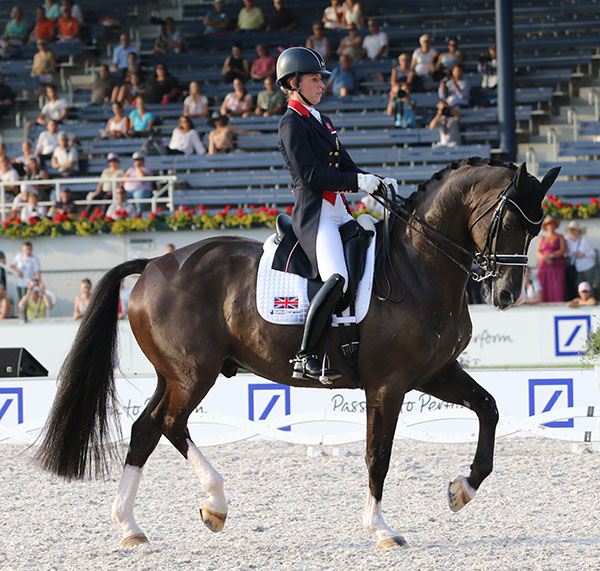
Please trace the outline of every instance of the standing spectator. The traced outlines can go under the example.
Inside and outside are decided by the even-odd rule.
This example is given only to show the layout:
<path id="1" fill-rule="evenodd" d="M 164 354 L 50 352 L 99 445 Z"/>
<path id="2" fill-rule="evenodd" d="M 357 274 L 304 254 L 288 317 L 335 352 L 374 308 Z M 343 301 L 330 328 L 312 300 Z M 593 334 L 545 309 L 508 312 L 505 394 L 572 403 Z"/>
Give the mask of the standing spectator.
<path id="1" fill-rule="evenodd" d="M 470 87 L 468 83 L 464 78 L 464 69 L 462 65 L 457 65 L 452 68 L 451 77 L 447 79 L 442 79 L 438 91 L 438 95 L 440 99 L 447 102 L 451 107 L 458 106 L 468 106 L 470 99 Z"/>
<path id="2" fill-rule="evenodd" d="M 158 64 L 155 69 L 155 76 L 144 82 L 143 91 L 146 102 L 151 104 L 158 103 L 167 103 L 177 101 L 180 94 L 176 78 L 171 75 L 164 64 Z"/>
<path id="3" fill-rule="evenodd" d="M 381 59 L 387 57 L 389 43 L 387 34 L 379 29 L 379 22 L 372 18 L 368 20 L 369 33 L 363 40 L 363 46 L 367 58 L 371 60 Z"/>
<path id="4" fill-rule="evenodd" d="M 63 177 L 70 177 L 76 175 L 79 170 L 79 162 L 78 151 L 74 145 L 69 146 L 68 135 L 64 132 L 60 132 L 58 135 L 58 145 L 53 152 L 51 161 L 52 167 L 58 170 L 58 174 Z"/>
<path id="5" fill-rule="evenodd" d="M 253 97 L 247 91 L 244 82 L 238 78 L 233 81 L 234 91 L 227 94 L 224 99 L 220 109 L 221 115 L 248 117 L 252 112 Z"/>
<path id="6" fill-rule="evenodd" d="M 48 85 L 46 88 L 46 93 L 48 100 L 43 106 L 36 122 L 41 125 L 47 125 L 50 120 L 53 120 L 59 123 L 66 118 L 68 111 L 68 104 L 66 100 L 58 95 L 58 88 L 54 85 Z"/>
<path id="7" fill-rule="evenodd" d="M 38 77 L 41 84 L 53 84 L 56 68 L 56 62 L 53 53 L 48 48 L 47 40 L 41 39 L 37 41 L 38 52 L 34 55 L 31 73 L 31 77 Z"/>
<path id="8" fill-rule="evenodd" d="M 261 30 L 264 26 L 264 19 L 263 14 L 260 8 L 254 6 L 254 0 L 243 0 L 244 6 L 240 11 L 238 15 L 237 27 L 236 31 L 250 31 Z"/>
<path id="9" fill-rule="evenodd" d="M 228 83 L 237 78 L 247 81 L 250 77 L 250 66 L 248 60 L 243 57 L 242 44 L 237 42 L 232 45 L 232 54 L 226 58 L 221 73 L 224 81 Z"/>
<path id="10" fill-rule="evenodd" d="M 54 119 L 50 119 L 47 124 L 47 129 L 39 134 L 36 144 L 35 155 L 39 157 L 43 165 L 45 160 L 50 159 L 54 150 L 58 145 L 58 123 Z"/>
<path id="11" fill-rule="evenodd" d="M 91 102 L 95 104 L 102 104 L 110 102 L 115 85 L 115 79 L 111 77 L 109 67 L 104 64 L 99 67 L 99 71 L 98 75 L 94 80 L 91 86 Z"/>
<path id="12" fill-rule="evenodd" d="M 362 6 L 360 2 L 352 0 L 345 0 L 342 7 L 343 13 L 343 25 L 345 28 L 349 28 L 353 25 L 359 28 L 363 28 L 365 23 Z"/>
<path id="13" fill-rule="evenodd" d="M 355 93 L 358 91 L 360 76 L 352 67 L 352 60 L 346 55 L 342 55 L 339 60 L 340 64 L 334 70 L 327 82 L 323 91 L 324 95 L 332 91 L 334 95 L 344 97 Z"/>
<path id="14" fill-rule="evenodd" d="M 230 22 L 228 17 L 224 10 L 224 0 L 215 0 L 213 9 L 209 10 L 205 16 L 203 23 L 204 23 L 204 34 L 222 33 L 226 31 L 230 28 Z"/>
<path id="15" fill-rule="evenodd" d="M 113 198 L 113 190 L 123 184 L 114 180 L 118 178 L 124 178 L 125 172 L 120 166 L 120 160 L 118 154 L 110 152 L 107 156 L 107 167 L 102 171 L 100 179 L 95 191 L 87 193 L 86 200 L 90 201 L 99 200 L 107 200 Z M 90 214 L 95 208 L 93 204 L 87 206 L 86 211 Z"/>
<path id="16" fill-rule="evenodd" d="M 264 81 L 264 85 L 265 89 L 259 92 L 257 98 L 257 105 L 255 111 L 256 115 L 268 116 L 281 114 L 285 111 L 286 105 L 286 98 L 282 91 L 276 87 L 275 80 L 271 77 L 267 77 Z"/>
<path id="17" fill-rule="evenodd" d="M 47 17 L 44 6 L 39 6 L 36 10 L 36 21 L 29 37 L 29 43 L 35 43 L 42 39 L 48 42 L 54 41 L 56 33 L 55 21 Z"/>
<path id="18" fill-rule="evenodd" d="M 206 150 L 200 139 L 198 133 L 195 129 L 192 121 L 189 117 L 184 115 L 179 118 L 179 125 L 173 130 L 171 139 L 168 146 L 168 154 L 182 154 L 189 155 L 195 153 L 199 155 L 205 154 Z"/>
<path id="19" fill-rule="evenodd" d="M 0 279 L 0 320 L 7 319 L 12 317 L 12 305 L 8 297 L 5 283 Z M 1 270 L 2 272 L 5 270 Z"/>
<path id="20" fill-rule="evenodd" d="M 363 38 L 358 33 L 357 27 L 355 25 L 351 25 L 348 29 L 348 36 L 343 37 L 336 52 L 339 56 L 344 55 L 349 56 L 351 60 L 356 61 L 362 59 L 363 55 Z"/>
<path id="21" fill-rule="evenodd" d="M 129 64 L 128 59 L 128 54 L 132 52 L 136 53 L 136 55 L 139 59 L 139 53 L 136 47 L 130 44 L 130 37 L 124 33 L 120 37 L 120 44 L 114 49 L 113 56 L 113 66 L 115 71 L 126 70 Z"/>
<path id="22" fill-rule="evenodd" d="M 267 77 L 275 77 L 276 60 L 273 56 L 269 55 L 267 47 L 263 44 L 257 44 L 256 49 L 257 57 L 252 64 L 250 73 L 252 78 L 257 81 L 263 81 Z"/>
<path id="23" fill-rule="evenodd" d="M 342 28 L 343 24 L 343 9 L 340 5 L 339 0 L 331 0 L 331 6 L 326 7 L 323 13 L 322 20 L 323 24 L 326 29 L 338 29 Z"/>
<path id="24" fill-rule="evenodd" d="M 49 209 L 48 214 L 51 218 L 57 215 L 75 215 L 77 207 L 73 199 L 71 191 L 68 187 L 61 187 L 60 194 L 60 200 L 55 201 Z"/>
<path id="25" fill-rule="evenodd" d="M 202 94 L 199 82 L 195 81 L 192 81 L 189 86 L 189 95 L 184 100 L 184 105 L 183 114 L 192 118 L 206 118 L 208 115 L 208 100 L 206 96 Z"/>
<path id="26" fill-rule="evenodd" d="M 273 3 L 275 11 L 267 17 L 267 25 L 266 27 L 267 31 L 288 31 L 296 28 L 297 24 L 297 18 L 288 8 L 284 7 L 283 0 L 273 0 Z"/>
<path id="27" fill-rule="evenodd" d="M 61 6 L 57 0 L 45 0 L 44 6 L 46 17 L 52 21 L 56 21 L 61 15 Z"/>
<path id="28" fill-rule="evenodd" d="M 19 176 L 17 171 L 13 168 L 10 161 L 7 156 L 5 156 L 0 158 L 0 182 L 4 183 L 4 188 L 5 192 L 9 192 L 15 195 L 19 193 L 20 189 L 18 185 L 12 185 L 9 183 L 15 182 L 19 180 Z"/>
<path id="29" fill-rule="evenodd" d="M 164 23 L 164 30 L 157 40 L 152 53 L 159 53 L 163 54 L 174 53 L 181 53 L 184 49 L 184 43 L 180 32 L 176 29 L 176 25 L 174 19 L 170 17 L 167 17 Z"/>
<path id="30" fill-rule="evenodd" d="M 24 312 L 27 322 L 39 318 L 45 318 L 47 315 L 47 310 L 51 310 L 53 306 L 44 286 L 39 279 L 32 279 L 28 282 L 28 286 L 25 293 L 18 303 L 19 311 Z"/>
<path id="31" fill-rule="evenodd" d="M 398 63 L 400 64 L 392 69 L 390 82 L 392 91 L 397 92 L 402 84 L 410 84 L 409 80 L 411 76 L 410 61 L 409 54 L 403 53 L 398 56 Z"/>
<path id="32" fill-rule="evenodd" d="M 100 138 L 122 138 L 127 136 L 130 122 L 129 118 L 124 115 L 122 103 L 117 102 L 112 103 L 113 117 L 109 118 Z"/>
<path id="33" fill-rule="evenodd" d="M 438 129 L 440 136 L 439 146 L 456 146 L 461 144 L 461 140 L 459 124 L 460 116 L 457 108 L 452 108 L 444 101 L 439 101 L 436 114 L 429 124 L 429 129 L 432 130 Z"/>
<path id="34" fill-rule="evenodd" d="M 11 110 L 14 104 L 15 95 L 12 89 L 8 85 L 4 83 L 4 75 L 0 72 L 0 116 L 7 115 Z"/>
<path id="35" fill-rule="evenodd" d="M 414 102 L 410 96 L 410 88 L 408 84 L 404 82 L 397 91 L 391 90 L 390 97 L 386 111 L 388 116 L 394 116 L 395 127 L 410 128 L 416 128 L 416 107 Z"/>
<path id="36" fill-rule="evenodd" d="M 488 53 L 484 52 L 480 55 L 477 68 L 479 73 L 482 75 L 482 82 L 481 87 L 485 89 L 493 89 L 497 87 L 497 71 L 496 48 L 495 44 L 491 44 L 488 49 Z"/>
<path id="37" fill-rule="evenodd" d="M 27 202 L 23 207 L 20 214 L 21 220 L 24 221 L 31 222 L 33 219 L 40 220 L 45 217 L 46 213 L 46 208 L 38 204 L 39 200 L 37 193 L 32 193 L 28 193 L 28 198 Z"/>
<path id="38" fill-rule="evenodd" d="M 414 50 L 412 55 L 411 68 L 412 73 L 409 81 L 412 85 L 414 90 L 424 90 L 424 78 L 435 71 L 435 62 L 437 58 L 437 52 L 431 48 L 431 40 L 429 34 L 423 34 L 419 39 L 420 47 Z"/>
<path id="39" fill-rule="evenodd" d="M 147 110 L 145 100 L 143 97 L 139 96 L 136 100 L 136 109 L 132 110 L 129 115 L 129 135 L 136 137 L 145 137 L 150 135 L 153 130 L 155 118 L 153 114 Z"/>
<path id="40" fill-rule="evenodd" d="M 557 233 L 556 230 L 560 225 L 560 221 L 550 216 L 546 216 L 542 224 L 542 229 L 547 233 L 539 239 L 536 252 L 539 261 L 537 277 L 542 287 L 542 302 L 563 302 L 565 299 L 565 256 L 567 251 L 567 247 L 563 236 Z"/>
<path id="41" fill-rule="evenodd" d="M 12 8 L 10 15 L 11 19 L 6 25 L 4 34 L 0 43 L 0 52 L 4 58 L 8 53 L 7 51 L 10 46 L 21 46 L 26 42 L 29 29 L 22 9 L 18 4 Z"/>
<path id="42" fill-rule="evenodd" d="M 144 199 L 152 197 L 152 182 L 136 181 L 122 183 L 122 188 L 126 191 L 128 196 L 134 199 Z M 132 156 L 134 162 L 134 166 L 129 168 L 124 175 L 125 177 L 136 178 L 140 178 L 153 175 L 151 169 L 145 165 L 145 160 L 144 155 L 140 152 L 135 152 Z M 141 204 L 136 204 L 135 208 L 137 212 L 141 212 L 142 208 Z"/>
<path id="43" fill-rule="evenodd" d="M 307 38 L 306 43 L 306 47 L 313 49 L 319 53 L 323 58 L 326 63 L 329 60 L 331 55 L 331 43 L 328 38 L 324 34 L 324 26 L 322 22 L 317 21 L 312 24 L 313 35 Z"/>
<path id="44" fill-rule="evenodd" d="M 30 280 L 34 279 L 41 280 L 41 268 L 39 259 L 33 253 L 33 247 L 31 242 L 25 240 L 21 247 L 21 252 L 15 256 L 10 267 L 18 274 L 17 288 L 19 299 L 25 294 Z"/>
<path id="45" fill-rule="evenodd" d="M 71 8 L 68 4 L 63 4 L 61 8 L 61 16 L 58 20 L 58 39 L 62 42 L 71 42 L 80 40 L 80 25 L 77 19 L 72 15 Z"/>
<path id="46" fill-rule="evenodd" d="M 523 303 L 528 304 L 536 304 L 541 302 L 541 296 L 542 288 L 537 278 L 531 279 L 531 269 L 527 266 L 524 272 L 524 294 Z"/>
<path id="47" fill-rule="evenodd" d="M 74 308 L 73 319 L 76 320 L 81 319 L 88 308 L 91 297 L 91 293 L 92 287 L 91 281 L 87 278 L 83 278 L 80 283 L 80 294 L 76 296 L 74 304 Z"/>
<path id="48" fill-rule="evenodd" d="M 584 281 L 578 284 L 578 294 L 575 298 L 568 301 L 566 305 L 569 307 L 594 306 L 597 304 L 597 301 L 593 295 L 591 283 Z"/>
<path id="49" fill-rule="evenodd" d="M 573 220 L 568 224 L 565 240 L 567 247 L 566 291 L 566 299 L 571 299 L 575 297 L 577 292 L 577 284 L 584 282 L 594 283 L 596 275 L 596 252 L 585 236 L 587 229 L 577 221 Z"/>
<path id="50" fill-rule="evenodd" d="M 448 51 L 439 55 L 435 67 L 440 78 L 444 76 L 449 77 L 454 66 L 463 64 L 464 56 L 463 52 L 458 47 L 458 39 L 454 37 L 449 40 L 448 47 Z"/>

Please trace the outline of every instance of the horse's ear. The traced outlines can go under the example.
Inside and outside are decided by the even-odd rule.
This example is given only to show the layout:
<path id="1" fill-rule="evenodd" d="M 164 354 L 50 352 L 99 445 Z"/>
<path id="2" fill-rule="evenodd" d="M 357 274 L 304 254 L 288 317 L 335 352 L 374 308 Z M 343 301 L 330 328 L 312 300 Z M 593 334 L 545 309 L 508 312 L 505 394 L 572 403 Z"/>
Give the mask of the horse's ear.
<path id="1" fill-rule="evenodd" d="M 529 189 L 528 182 L 528 175 L 525 161 L 517 169 L 514 178 L 515 185 L 515 189 L 519 192 L 525 192 Z"/>
<path id="2" fill-rule="evenodd" d="M 555 167 L 550 169 L 543 178 L 540 184 L 545 194 L 550 188 L 555 181 L 562 167 Z"/>

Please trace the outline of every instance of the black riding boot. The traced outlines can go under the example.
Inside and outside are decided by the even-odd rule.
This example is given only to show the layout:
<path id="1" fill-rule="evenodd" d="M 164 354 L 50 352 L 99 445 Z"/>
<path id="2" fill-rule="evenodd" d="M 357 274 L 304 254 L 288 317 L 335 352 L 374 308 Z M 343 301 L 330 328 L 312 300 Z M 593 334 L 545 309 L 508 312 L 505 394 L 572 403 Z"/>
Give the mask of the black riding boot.
<path id="1" fill-rule="evenodd" d="M 316 348 L 324 331 L 329 325 L 334 309 L 342 297 L 345 280 L 340 274 L 334 274 L 326 281 L 314 297 L 308 309 L 304 332 L 300 349 L 295 358 L 289 361 L 294 364 L 292 377 L 297 379 L 314 380 L 319 380 L 324 384 L 330 384 L 330 381 L 341 377 L 339 371 L 328 369 L 322 370 L 322 366 L 316 353 Z"/>

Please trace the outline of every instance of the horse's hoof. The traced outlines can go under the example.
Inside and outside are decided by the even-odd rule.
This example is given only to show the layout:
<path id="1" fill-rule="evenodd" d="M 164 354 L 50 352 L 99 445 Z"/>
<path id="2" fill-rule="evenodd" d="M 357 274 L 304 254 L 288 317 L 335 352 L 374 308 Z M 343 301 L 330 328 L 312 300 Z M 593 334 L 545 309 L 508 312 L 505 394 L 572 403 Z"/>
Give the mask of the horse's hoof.
<path id="1" fill-rule="evenodd" d="M 200 508 L 200 513 L 203 521 L 206 526 L 213 532 L 219 532 L 223 530 L 227 516 L 226 512 L 225 514 L 211 511 L 204 503 L 201 509 Z"/>
<path id="2" fill-rule="evenodd" d="M 448 491 L 448 500 L 450 509 L 454 512 L 458 511 L 474 498 L 476 490 L 470 486 L 466 477 L 462 476 L 458 476 L 454 481 L 449 484 Z"/>
<path id="3" fill-rule="evenodd" d="M 148 543 L 147 537 L 142 533 L 137 533 L 132 535 L 121 540 L 120 546 L 124 548 L 130 548 L 134 547 Z"/>
<path id="4" fill-rule="evenodd" d="M 380 541 L 377 545 L 378 548 L 383 549 L 393 548 L 399 546 L 403 547 L 407 546 L 406 540 L 401 536 L 396 536 L 384 539 Z"/>

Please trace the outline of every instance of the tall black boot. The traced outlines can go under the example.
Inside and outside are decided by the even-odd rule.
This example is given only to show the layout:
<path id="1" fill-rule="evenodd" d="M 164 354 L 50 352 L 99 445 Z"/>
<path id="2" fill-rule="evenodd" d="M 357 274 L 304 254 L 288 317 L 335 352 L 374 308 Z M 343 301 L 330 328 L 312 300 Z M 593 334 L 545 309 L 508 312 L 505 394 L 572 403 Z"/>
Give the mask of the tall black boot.
<path id="1" fill-rule="evenodd" d="M 345 280 L 340 274 L 334 274 L 326 281 L 314 297 L 308 309 L 304 332 L 300 350 L 291 361 L 294 365 L 292 377 L 297 379 L 318 380 L 324 384 L 328 384 L 341 376 L 339 371 L 328 369 L 323 370 L 316 352 L 316 348 L 323 333 L 329 325 L 334 309 L 342 297 Z"/>

